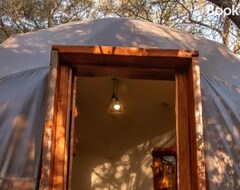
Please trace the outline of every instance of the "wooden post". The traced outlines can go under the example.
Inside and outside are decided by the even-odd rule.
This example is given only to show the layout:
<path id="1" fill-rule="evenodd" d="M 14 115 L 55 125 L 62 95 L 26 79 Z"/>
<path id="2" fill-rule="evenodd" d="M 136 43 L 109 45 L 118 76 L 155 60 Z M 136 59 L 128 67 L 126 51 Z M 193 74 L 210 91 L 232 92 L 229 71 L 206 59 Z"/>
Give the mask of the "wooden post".
<path id="1" fill-rule="evenodd" d="M 47 102 L 43 140 L 42 166 L 41 171 L 41 176 L 40 185 L 39 189 L 44 190 L 63 190 L 67 189 L 68 158 L 68 141 L 70 134 L 69 135 L 70 112 L 71 93 L 72 75 L 72 71 L 71 67 L 59 65 L 58 55 L 57 51 L 53 50 L 51 58 L 51 68 L 49 74 Z"/>
<path id="2" fill-rule="evenodd" d="M 49 75 L 47 90 L 48 88 L 47 95 L 46 111 L 45 120 L 43 137 L 42 154 L 42 163 L 41 174 L 40 185 L 39 189 L 42 190 L 48 190 L 50 186 L 50 179 L 51 165 L 51 161 L 52 157 L 51 150 L 53 143 L 53 129 L 55 124 L 56 116 L 56 102 L 57 96 L 56 98 L 58 71 L 59 61 L 58 56 L 58 52 L 54 49 L 51 54 L 51 59 Z"/>
<path id="3" fill-rule="evenodd" d="M 200 67 L 198 61 L 198 57 L 193 56 L 192 59 L 192 63 L 189 67 L 188 73 L 189 83 L 189 94 L 190 94 L 189 98 L 190 130 L 191 152 L 191 165 L 192 185 L 193 183 L 192 189 L 196 189 L 197 186 L 199 190 L 206 190 L 206 180 L 204 152 L 203 126 L 202 115 L 201 89 L 200 82 Z"/>
<path id="4" fill-rule="evenodd" d="M 72 171 L 72 167 L 74 150 L 73 150 L 75 142 L 75 134 L 74 136 L 75 130 L 75 113 L 76 95 L 76 88 L 77 76 L 73 76 L 72 87 L 72 94 L 71 111 L 71 125 L 69 131 L 70 129 L 69 140 L 70 143 L 69 148 L 69 163 L 68 180 L 68 190 L 71 190 Z"/>
<path id="5" fill-rule="evenodd" d="M 189 125 L 189 120 L 188 99 L 188 84 L 186 71 L 182 70 L 178 70 L 176 74 L 176 121 L 177 143 L 177 176 L 178 190 L 191 190 L 191 177 L 190 158 Z"/>
<path id="6" fill-rule="evenodd" d="M 69 83 L 70 73 L 71 68 L 70 67 L 61 65 L 60 70 L 60 74 L 58 95 L 56 119 L 55 131 L 54 140 L 54 146 L 52 146 L 52 155 L 54 155 L 52 161 L 53 168 L 52 169 L 53 173 L 52 174 L 52 184 L 51 189 L 54 190 L 63 190 L 67 189 L 67 180 L 68 146 L 68 137 L 67 139 L 68 132 L 67 127 L 68 129 L 69 121 L 69 116 L 70 112 L 69 99 L 70 97 L 68 96 L 69 90 L 71 83 Z"/>

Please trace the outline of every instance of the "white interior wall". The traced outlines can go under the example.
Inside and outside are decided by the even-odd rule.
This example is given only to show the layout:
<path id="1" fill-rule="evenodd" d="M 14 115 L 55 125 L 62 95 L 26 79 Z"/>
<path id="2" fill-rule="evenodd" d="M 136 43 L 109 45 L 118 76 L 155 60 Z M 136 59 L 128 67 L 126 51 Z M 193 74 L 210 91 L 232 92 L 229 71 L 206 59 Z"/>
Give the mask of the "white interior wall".
<path id="1" fill-rule="evenodd" d="M 112 93 L 112 83 L 111 78 L 98 78 L 93 77 L 89 78 L 78 78 L 77 87 L 77 105 L 79 108 L 80 114 L 76 121 L 76 135 L 79 140 L 77 150 L 77 154 L 74 158 L 73 163 L 73 169 L 72 190 L 153 190 L 151 162 L 152 162 L 151 149 L 156 146 L 168 147 L 175 146 L 175 83 L 172 81 L 140 80 L 118 79 L 118 93 L 120 101 L 122 102 L 125 110 L 124 114 L 113 115 L 107 112 Z"/>

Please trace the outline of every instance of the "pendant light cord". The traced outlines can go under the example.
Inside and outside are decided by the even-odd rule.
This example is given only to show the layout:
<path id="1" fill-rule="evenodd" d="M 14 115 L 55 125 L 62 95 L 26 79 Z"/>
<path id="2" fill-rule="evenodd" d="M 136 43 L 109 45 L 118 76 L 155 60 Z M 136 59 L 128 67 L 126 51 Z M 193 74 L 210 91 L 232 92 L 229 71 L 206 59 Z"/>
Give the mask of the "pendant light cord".
<path id="1" fill-rule="evenodd" d="M 118 96 L 118 86 L 117 79 L 115 78 L 112 79 L 113 83 L 113 91 L 112 98 L 118 99 L 117 94 Z"/>

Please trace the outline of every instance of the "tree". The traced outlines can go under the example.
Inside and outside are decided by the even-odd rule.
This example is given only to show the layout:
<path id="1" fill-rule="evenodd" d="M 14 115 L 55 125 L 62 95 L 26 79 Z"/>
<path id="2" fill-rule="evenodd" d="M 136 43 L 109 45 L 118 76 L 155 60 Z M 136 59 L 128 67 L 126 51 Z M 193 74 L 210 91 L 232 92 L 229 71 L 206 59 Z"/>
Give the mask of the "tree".
<path id="1" fill-rule="evenodd" d="M 238 15 L 236 14 L 231 14 L 227 17 L 239 28 L 237 30 L 236 28 L 236 33 L 234 34 L 235 38 L 235 40 L 233 48 L 232 48 L 234 53 L 238 54 L 240 50 L 240 0 L 206 0 L 208 1 L 223 9 L 228 8 L 232 9 L 233 5 L 238 9 Z M 227 29 L 229 34 L 229 31 L 225 25 L 224 28 L 225 32 Z M 227 25 L 230 27 L 230 21 L 228 21 Z M 229 45 L 229 44 L 224 43 L 224 44 Z"/>
<path id="2" fill-rule="evenodd" d="M 0 42 L 1 42 L 12 34 L 37 30 L 50 27 L 72 21 L 79 20 L 113 16 L 122 17 L 132 17 L 180 29 L 195 35 L 200 35 L 210 39 L 224 43 L 228 47 L 235 53 L 240 53 L 240 30 L 232 22 L 232 17 L 227 17 L 223 15 L 214 14 L 210 14 L 207 7 L 214 2 L 218 5 L 224 7 L 228 7 L 232 5 L 239 5 L 239 0 L 225 0 L 217 1 L 211 0 L 207 1 L 203 0 L 148 0 L 58 0 L 60 1 L 52 0 L 2 0 L 0 3 Z"/>
<path id="3" fill-rule="evenodd" d="M 208 2 L 203 0 L 196 1 L 194 0 L 172 0 L 168 1 L 162 0 L 114 0 L 116 1 L 108 0 L 104 0 L 99 3 L 99 11 L 105 16 L 110 16 L 131 17 L 138 18 L 160 24 L 180 29 L 192 34 L 197 35 L 201 35 L 207 38 L 218 41 L 223 43 L 232 50 L 236 53 L 238 53 L 240 49 L 239 39 L 240 35 L 239 31 L 229 18 L 223 15 L 213 14 L 209 12 L 208 6 L 213 5 Z"/>
<path id="4" fill-rule="evenodd" d="M 2 0 L 0 3 L 0 42 L 12 35 L 12 34 L 33 31 L 46 28 L 72 21 L 85 19 L 94 15 L 93 9 L 92 8 L 94 4 L 92 0 L 62 0 L 58 1 L 54 0 Z"/>
<path id="5" fill-rule="evenodd" d="M 210 2 L 214 4 L 223 9 L 226 8 L 232 8 L 233 5 L 235 5 L 235 7 L 240 6 L 240 1 L 238 0 L 232 0 L 234 1 L 230 0 L 207 0 Z M 240 10 L 238 11 L 239 13 L 239 15 L 233 15 L 231 14 L 228 16 L 235 25 L 240 29 Z"/>

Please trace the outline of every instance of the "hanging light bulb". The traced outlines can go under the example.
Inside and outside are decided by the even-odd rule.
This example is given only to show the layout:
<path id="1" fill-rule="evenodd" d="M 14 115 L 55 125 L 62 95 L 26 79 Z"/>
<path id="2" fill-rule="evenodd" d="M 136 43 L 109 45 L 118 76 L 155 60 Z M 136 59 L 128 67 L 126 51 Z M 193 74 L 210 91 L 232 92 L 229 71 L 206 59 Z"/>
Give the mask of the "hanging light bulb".
<path id="1" fill-rule="evenodd" d="M 115 111 L 116 110 L 119 110 L 121 107 L 119 103 L 116 103 L 114 106 Z"/>
<path id="2" fill-rule="evenodd" d="M 123 107 L 118 98 L 117 94 L 118 88 L 117 83 L 117 79 L 114 78 L 112 79 L 113 83 L 113 91 L 112 98 L 109 109 L 109 113 L 124 113 L 124 111 Z"/>

